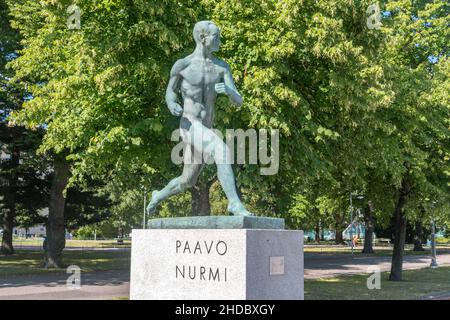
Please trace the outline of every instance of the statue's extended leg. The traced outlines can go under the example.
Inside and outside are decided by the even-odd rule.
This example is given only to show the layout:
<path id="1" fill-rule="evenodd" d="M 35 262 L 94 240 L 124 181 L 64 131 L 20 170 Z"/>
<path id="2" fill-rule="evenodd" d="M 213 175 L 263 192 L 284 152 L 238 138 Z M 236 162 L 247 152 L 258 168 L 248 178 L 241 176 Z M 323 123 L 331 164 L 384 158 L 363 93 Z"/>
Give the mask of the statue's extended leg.
<path id="1" fill-rule="evenodd" d="M 152 192 L 152 198 L 147 208 L 147 212 L 149 215 L 154 214 L 155 210 L 159 203 L 168 198 L 172 196 L 180 193 L 195 185 L 199 175 L 203 167 L 203 163 L 185 163 L 183 169 L 182 175 L 178 177 L 173 179 L 168 183 L 166 187 L 159 191 L 156 190 Z"/>
<path id="2" fill-rule="evenodd" d="M 148 206 L 147 207 L 147 214 L 151 215 L 155 213 L 156 208 L 160 202 L 169 197 L 176 194 L 180 193 L 184 191 L 184 187 L 182 183 L 182 178 L 181 176 L 171 180 L 166 187 L 159 191 L 156 190 L 152 192 L 152 197 L 150 202 Z"/>

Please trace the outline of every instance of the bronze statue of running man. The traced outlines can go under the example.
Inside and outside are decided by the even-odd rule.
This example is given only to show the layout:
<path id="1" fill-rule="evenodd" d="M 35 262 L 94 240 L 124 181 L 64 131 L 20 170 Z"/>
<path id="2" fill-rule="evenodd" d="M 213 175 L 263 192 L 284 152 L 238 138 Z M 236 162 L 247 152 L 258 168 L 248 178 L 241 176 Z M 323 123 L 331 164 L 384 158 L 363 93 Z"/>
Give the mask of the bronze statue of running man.
<path id="1" fill-rule="evenodd" d="M 218 51 L 220 46 L 220 30 L 212 21 L 199 21 L 194 27 L 193 36 L 196 43 L 196 47 L 193 53 L 186 57 L 177 61 L 172 68 L 166 94 L 166 103 L 171 113 L 176 116 L 181 116 L 180 125 L 180 134 L 183 141 L 186 145 L 184 157 L 184 165 L 182 175 L 171 180 L 162 190 L 153 191 L 151 201 L 147 208 L 148 214 L 153 214 L 158 204 L 162 201 L 172 196 L 180 193 L 195 185 L 206 162 L 198 157 L 212 157 L 217 167 L 217 173 L 218 179 L 228 199 L 228 212 L 233 215 L 247 216 L 253 214 L 246 210 L 239 198 L 236 190 L 234 174 L 231 165 L 229 149 L 222 139 L 211 130 L 214 118 L 214 106 L 218 94 L 225 94 L 236 106 L 241 106 L 243 100 L 235 86 L 230 69 L 227 63 L 213 56 L 213 53 Z M 181 92 L 183 107 L 178 103 L 177 92 Z"/>

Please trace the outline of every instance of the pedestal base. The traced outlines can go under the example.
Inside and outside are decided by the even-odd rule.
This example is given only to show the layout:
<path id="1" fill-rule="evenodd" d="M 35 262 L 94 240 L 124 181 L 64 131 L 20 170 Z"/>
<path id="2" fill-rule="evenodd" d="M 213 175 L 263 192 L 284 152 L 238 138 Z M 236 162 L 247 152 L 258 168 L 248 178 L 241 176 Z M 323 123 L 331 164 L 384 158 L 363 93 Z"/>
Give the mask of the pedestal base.
<path id="1" fill-rule="evenodd" d="M 164 218 L 151 219 L 148 221 L 147 228 L 152 229 L 285 229 L 285 223 L 283 218 L 274 218 L 254 216 L 192 216 L 188 217 Z"/>
<path id="2" fill-rule="evenodd" d="M 131 282 L 130 299 L 173 300 L 246 300 L 280 300 L 284 299 L 295 300 L 304 299 L 303 231 L 248 229 L 154 229 L 150 230 L 133 230 L 132 237 Z"/>

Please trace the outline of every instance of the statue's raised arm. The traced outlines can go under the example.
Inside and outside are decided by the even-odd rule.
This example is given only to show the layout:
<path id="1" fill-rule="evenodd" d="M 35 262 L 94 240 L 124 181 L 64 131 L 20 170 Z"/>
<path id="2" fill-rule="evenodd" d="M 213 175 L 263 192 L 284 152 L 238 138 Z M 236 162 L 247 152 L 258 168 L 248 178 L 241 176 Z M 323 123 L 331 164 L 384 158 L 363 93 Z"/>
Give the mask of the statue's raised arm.
<path id="1" fill-rule="evenodd" d="M 243 104 L 243 100 L 236 87 L 233 79 L 231 71 L 227 63 L 223 62 L 224 66 L 224 83 L 219 83 L 215 85 L 215 89 L 217 93 L 222 94 L 226 94 L 233 103 L 239 107 Z"/>

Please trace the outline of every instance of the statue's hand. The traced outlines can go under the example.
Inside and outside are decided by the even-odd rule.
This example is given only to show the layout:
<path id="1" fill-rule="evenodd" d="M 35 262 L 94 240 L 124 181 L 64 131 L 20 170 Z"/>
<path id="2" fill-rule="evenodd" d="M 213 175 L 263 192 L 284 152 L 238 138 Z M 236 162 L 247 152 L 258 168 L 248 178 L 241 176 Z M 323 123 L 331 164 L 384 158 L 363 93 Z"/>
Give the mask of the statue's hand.
<path id="1" fill-rule="evenodd" d="M 180 116 L 183 112 L 183 110 L 181 106 L 177 103 L 175 102 L 173 102 L 168 104 L 168 107 L 172 115 L 176 116 Z"/>
<path id="2" fill-rule="evenodd" d="M 230 89 L 224 84 L 226 83 L 217 83 L 215 86 L 215 91 L 219 94 L 224 94 L 229 95 L 230 93 Z"/>

